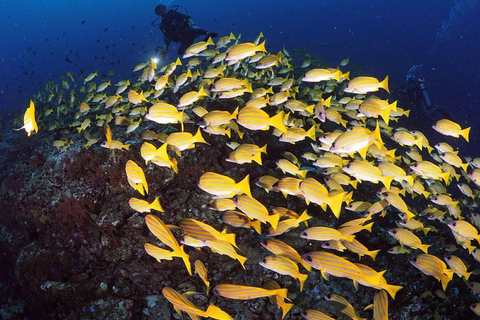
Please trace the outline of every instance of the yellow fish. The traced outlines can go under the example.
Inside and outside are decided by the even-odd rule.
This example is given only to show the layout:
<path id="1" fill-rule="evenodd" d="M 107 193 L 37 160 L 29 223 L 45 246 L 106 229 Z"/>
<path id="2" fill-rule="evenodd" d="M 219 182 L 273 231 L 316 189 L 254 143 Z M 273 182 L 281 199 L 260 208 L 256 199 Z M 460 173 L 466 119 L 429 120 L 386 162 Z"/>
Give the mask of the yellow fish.
<path id="1" fill-rule="evenodd" d="M 26 111 L 24 117 L 24 126 L 20 128 L 15 130 L 19 131 L 17 130 L 25 129 L 26 131 L 28 136 L 30 136 L 34 130 L 36 134 L 37 132 L 38 134 L 38 127 L 35 118 L 35 106 L 34 102 L 30 99 L 30 106 Z"/>
<path id="2" fill-rule="evenodd" d="M 164 224 L 162 220 L 151 214 L 150 214 L 145 217 L 145 221 L 149 230 L 163 243 L 172 249 L 172 256 L 178 257 L 182 258 L 189 274 L 192 275 L 191 266 L 189 258 L 189 255 L 184 252 L 183 246 L 184 245 L 180 246 L 168 227 Z"/>
<path id="3" fill-rule="evenodd" d="M 435 125 L 432 126 L 434 130 L 444 135 L 458 138 L 460 136 L 464 137 L 464 138 L 468 143 L 469 141 L 469 134 L 471 127 L 465 128 L 466 129 L 461 129 L 460 125 L 450 120 L 446 119 L 442 119 L 442 120 L 437 121 Z"/>
<path id="4" fill-rule="evenodd" d="M 212 172 L 207 172 L 200 177 L 198 185 L 200 189 L 204 190 L 206 192 L 219 198 L 229 198 L 234 196 L 238 194 L 244 193 L 251 197 L 251 194 L 249 180 L 249 174 L 241 181 L 237 183 L 232 179 L 226 176 L 222 175 Z"/>

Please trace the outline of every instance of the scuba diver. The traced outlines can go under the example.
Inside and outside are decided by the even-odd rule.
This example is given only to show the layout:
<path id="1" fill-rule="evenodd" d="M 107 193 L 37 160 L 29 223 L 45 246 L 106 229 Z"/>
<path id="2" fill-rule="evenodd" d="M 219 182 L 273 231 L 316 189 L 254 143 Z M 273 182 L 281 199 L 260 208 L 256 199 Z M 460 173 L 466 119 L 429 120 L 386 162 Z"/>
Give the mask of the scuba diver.
<path id="1" fill-rule="evenodd" d="M 416 106 L 420 106 L 422 114 L 421 116 L 422 118 L 427 117 L 431 120 L 438 118 L 442 118 L 453 119 L 450 115 L 441 108 L 433 104 L 427 91 L 425 83 L 425 79 L 423 76 L 423 65 L 421 64 L 419 65 L 413 65 L 407 73 L 406 78 L 406 84 L 400 91 L 404 93 L 409 99 L 412 107 Z"/>
<path id="2" fill-rule="evenodd" d="M 155 7 L 155 13 L 158 17 L 152 22 L 152 26 L 159 26 L 164 36 L 165 46 L 160 51 L 160 59 L 164 60 L 168 52 L 169 46 L 171 42 L 179 42 L 180 46 L 178 50 L 178 55 L 183 55 L 187 48 L 194 43 L 195 38 L 205 35 L 204 42 L 210 37 L 214 38 L 218 36 L 218 34 L 213 32 L 209 32 L 196 26 L 192 19 L 188 14 L 188 11 L 183 7 L 187 14 L 181 13 L 177 10 L 181 7 L 177 5 L 172 6 L 167 9 L 165 5 L 161 4 Z M 159 18 L 163 18 L 160 23 L 156 23 Z"/>

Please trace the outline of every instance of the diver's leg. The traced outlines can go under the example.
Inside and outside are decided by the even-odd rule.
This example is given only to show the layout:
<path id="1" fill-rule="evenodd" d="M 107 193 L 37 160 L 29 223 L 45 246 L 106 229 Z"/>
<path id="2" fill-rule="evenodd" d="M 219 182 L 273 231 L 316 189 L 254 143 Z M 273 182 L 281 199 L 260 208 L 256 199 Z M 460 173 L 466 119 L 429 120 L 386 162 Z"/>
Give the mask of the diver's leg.
<path id="1" fill-rule="evenodd" d="M 184 54 L 186 49 L 191 45 L 192 45 L 195 39 L 195 34 L 192 32 L 186 32 L 182 38 L 180 48 L 179 46 L 178 53 L 179 55 L 183 55 Z"/>

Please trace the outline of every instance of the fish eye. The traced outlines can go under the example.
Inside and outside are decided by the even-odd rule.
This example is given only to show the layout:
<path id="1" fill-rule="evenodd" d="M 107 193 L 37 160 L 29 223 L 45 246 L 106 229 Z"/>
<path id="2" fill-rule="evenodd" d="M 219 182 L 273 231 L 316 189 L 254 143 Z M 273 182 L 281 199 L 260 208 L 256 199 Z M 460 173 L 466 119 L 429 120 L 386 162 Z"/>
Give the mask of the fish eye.
<path id="1" fill-rule="evenodd" d="M 265 240 L 261 242 L 265 245 L 269 245 L 268 244 L 267 240 Z"/>
<path id="2" fill-rule="evenodd" d="M 350 168 L 350 164 L 347 164 L 346 167 L 349 168 Z"/>
<path id="3" fill-rule="evenodd" d="M 411 259 L 412 262 L 416 262 L 417 260 L 417 258 L 415 257 Z"/>
<path id="4" fill-rule="evenodd" d="M 327 299 L 331 299 L 331 295 L 329 294 L 328 294 L 324 297 Z"/>
<path id="5" fill-rule="evenodd" d="M 323 243 L 326 245 L 324 246 L 330 246 L 330 243 L 328 242 Z"/>
<path id="6" fill-rule="evenodd" d="M 473 288 L 474 287 L 474 283 L 470 283 L 469 286 Z"/>
<path id="7" fill-rule="evenodd" d="M 393 230 L 392 233 L 395 234 L 398 232 L 395 230 Z"/>
<path id="8" fill-rule="evenodd" d="M 435 197 L 431 199 L 434 201 L 438 201 L 436 200 L 439 198 Z"/>
<path id="9" fill-rule="evenodd" d="M 309 262 L 313 262 L 311 261 L 313 260 L 311 256 L 308 256 L 306 257 Z"/>
<path id="10" fill-rule="evenodd" d="M 452 222 L 452 226 L 455 227 L 456 226 L 456 222 Z"/>
<path id="11" fill-rule="evenodd" d="M 303 232 L 302 231 L 301 236 L 308 236 L 307 232 Z"/>
<path id="12" fill-rule="evenodd" d="M 262 262 L 263 263 L 265 264 L 267 262 L 266 259 L 263 259 Z"/>
<path id="13" fill-rule="evenodd" d="M 451 256 L 450 255 L 447 255 L 446 254 L 445 259 L 450 260 L 451 258 Z"/>

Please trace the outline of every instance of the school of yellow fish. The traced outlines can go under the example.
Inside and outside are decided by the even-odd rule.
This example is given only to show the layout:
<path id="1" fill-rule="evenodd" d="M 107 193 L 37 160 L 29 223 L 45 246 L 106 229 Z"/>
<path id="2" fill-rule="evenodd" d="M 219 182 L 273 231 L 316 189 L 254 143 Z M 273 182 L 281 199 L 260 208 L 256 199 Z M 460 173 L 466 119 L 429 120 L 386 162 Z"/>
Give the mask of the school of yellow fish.
<path id="1" fill-rule="evenodd" d="M 142 131 L 141 155 L 146 165 L 129 160 L 125 168 L 128 182 L 143 198 L 130 198 L 129 207 L 144 214 L 146 225 L 155 237 L 145 244 L 145 251 L 164 265 L 173 259 L 182 259 L 190 276 L 198 275 L 205 284 L 205 295 L 213 294 L 229 299 L 245 300 L 266 297 L 282 311 L 283 319 L 294 305 L 288 296 L 287 290 L 272 280 L 252 286 L 236 283 L 218 283 L 210 293 L 209 271 L 201 260 L 191 261 L 188 252 L 193 248 L 228 256 L 238 262 L 249 273 L 249 264 L 258 263 L 267 270 L 298 279 L 300 293 L 308 282 L 308 275 L 318 269 L 324 279 L 345 278 L 352 280 L 355 288 L 361 285 L 376 289 L 369 306 L 361 306 L 373 311 L 373 320 L 389 319 L 388 301 L 410 289 L 388 283 L 384 276 L 388 272 L 359 263 L 362 256 L 369 256 L 374 267 L 377 255 L 413 253 L 409 263 L 424 274 L 436 278 L 445 292 L 455 274 L 468 280 L 470 274 L 465 259 L 471 264 L 480 261 L 479 236 L 480 215 L 473 213 L 480 183 L 480 158 L 464 162 L 452 146 L 443 142 L 432 147 L 423 133 L 392 125 L 401 117 L 408 117 L 409 112 L 388 99 L 388 77 L 381 81 L 367 75 L 350 79 L 350 73 L 337 68 L 309 68 L 310 62 L 305 60 L 297 71 L 292 66 L 292 59 L 285 49 L 277 54 L 267 52 L 262 33 L 250 44 L 231 34 L 214 42 L 210 39 L 191 45 L 181 60 L 159 67 L 153 59 L 134 67 L 139 76 L 136 82 L 120 81 L 113 90 L 109 79 L 97 85 L 93 80 L 99 74 L 91 72 L 80 83 L 68 72 L 60 86 L 52 82 L 47 83 L 45 92 L 37 93 L 25 114 L 23 128 L 29 135 L 38 131 L 34 101 L 43 108 L 37 110 L 43 130 L 71 127 L 84 134 L 86 149 L 103 140 L 102 147 L 118 152 L 129 152 L 130 144 L 122 142 L 119 129 L 113 134 L 111 127 L 126 127 L 125 133 Z M 264 161 L 274 164 L 275 174 L 265 175 L 252 182 L 248 174 L 237 181 L 221 172 L 204 172 L 198 182 L 198 187 L 212 197 L 208 209 L 216 211 L 223 231 L 190 217 L 184 217 L 173 225 L 166 225 L 158 194 L 150 204 L 146 199 L 149 193 L 148 180 L 142 168 L 151 163 L 178 174 L 178 163 L 198 144 L 209 144 L 207 135 L 224 135 L 231 150 L 224 160 L 239 165 L 262 166 Z M 234 319 L 231 315 L 212 304 L 204 311 L 188 300 L 191 292 L 180 293 L 170 286 L 161 291 L 178 313 L 186 313 L 192 318 Z M 368 247 L 357 240 L 357 234 L 370 232 L 377 221 L 388 218 L 392 225 L 387 234 L 400 244 L 386 251 Z M 267 238 L 258 243 L 267 250 L 263 260 L 250 262 L 236 244 L 235 228 L 251 228 L 251 234 L 263 234 Z M 288 199 L 295 197 L 303 200 L 305 205 L 302 214 L 281 206 L 268 208 L 253 196 L 264 192 L 280 192 Z M 429 234 L 439 231 L 433 224 L 448 231 L 458 246 L 451 245 L 448 251 L 458 250 L 463 259 L 451 253 L 438 257 L 428 251 L 437 244 L 429 240 Z M 445 136 L 469 138 L 469 128 L 463 129 L 451 120 L 443 119 L 432 125 L 434 129 Z M 325 249 L 301 254 L 281 238 L 284 233 L 293 234 Z M 361 319 L 350 302 L 339 294 L 327 294 L 325 298 L 343 306 L 342 313 L 353 319 Z M 259 131 L 271 130 L 270 142 L 265 145 L 254 145 L 251 136 Z M 269 144 L 299 144 L 294 152 L 270 153 Z M 301 315 L 306 319 L 333 319 L 322 311 L 307 308 Z M 65 151 L 73 142 L 67 139 L 54 141 L 53 146 Z M 357 190 L 363 184 L 375 203 L 367 202 Z M 456 185 L 464 197 L 454 200 L 447 189 Z M 420 209 L 410 205 L 412 198 L 423 199 L 424 207 Z M 323 210 L 321 217 L 312 217 L 308 212 L 317 206 Z M 470 306 L 475 314 L 480 315 L 480 303 Z M 179 241 L 170 229 L 180 229 L 182 237 Z M 169 134 L 162 132 L 174 124 L 178 130 Z M 146 122 L 157 130 L 143 130 Z M 349 64 L 347 59 L 339 64 L 343 68 Z M 344 252 L 358 254 L 358 260 Z M 472 290 L 480 285 L 472 281 Z"/>

